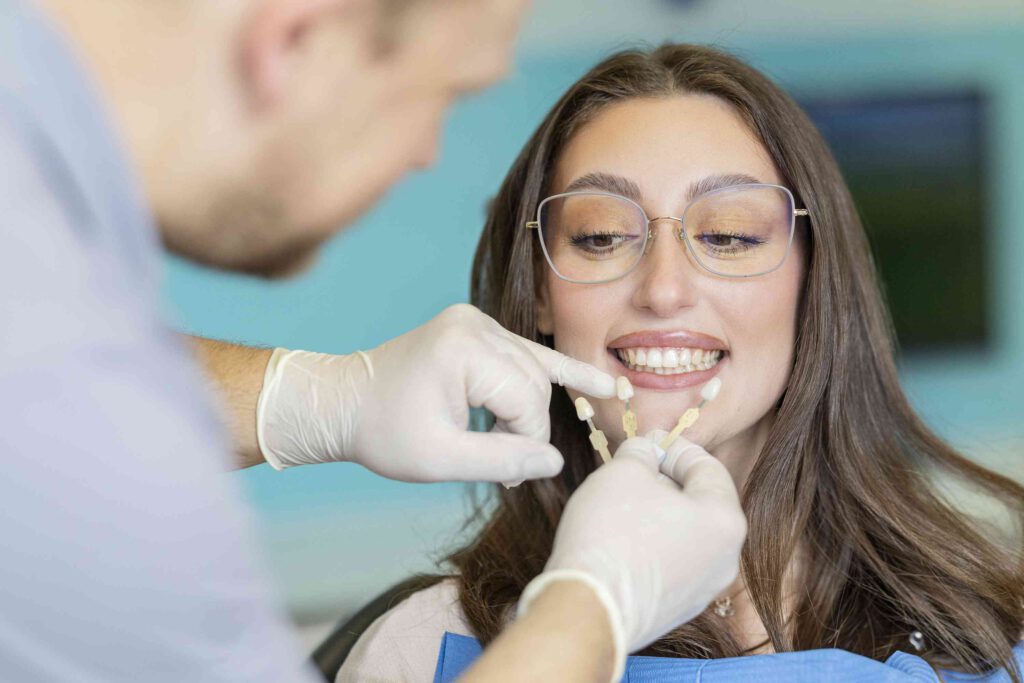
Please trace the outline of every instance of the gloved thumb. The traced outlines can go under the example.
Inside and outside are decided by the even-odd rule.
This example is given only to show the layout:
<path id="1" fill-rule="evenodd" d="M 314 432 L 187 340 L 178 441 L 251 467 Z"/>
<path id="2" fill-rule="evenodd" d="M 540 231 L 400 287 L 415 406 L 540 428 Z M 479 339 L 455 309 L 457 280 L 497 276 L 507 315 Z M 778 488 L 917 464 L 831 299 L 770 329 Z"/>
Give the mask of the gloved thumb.
<path id="1" fill-rule="evenodd" d="M 626 440 L 620 445 L 614 455 L 615 460 L 633 459 L 639 462 L 653 473 L 657 473 L 658 469 L 658 456 L 656 444 L 643 437 L 634 437 Z"/>
<path id="2" fill-rule="evenodd" d="M 662 473 L 671 478 L 690 496 L 734 500 L 738 497 L 735 486 L 730 474 L 723 464 L 700 446 L 681 437 L 670 446 L 660 467 Z"/>

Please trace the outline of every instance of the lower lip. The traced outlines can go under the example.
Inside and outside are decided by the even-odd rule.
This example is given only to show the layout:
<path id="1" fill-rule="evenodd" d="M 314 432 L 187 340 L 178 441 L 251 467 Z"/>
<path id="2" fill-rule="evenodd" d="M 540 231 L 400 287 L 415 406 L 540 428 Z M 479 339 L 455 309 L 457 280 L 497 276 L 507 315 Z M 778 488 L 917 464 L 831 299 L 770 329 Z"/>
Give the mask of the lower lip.
<path id="1" fill-rule="evenodd" d="M 725 353 L 714 366 L 707 370 L 696 371 L 671 375 L 660 375 L 655 373 L 632 370 L 622 362 L 614 351 L 609 350 L 609 354 L 614 361 L 633 386 L 660 391 L 674 391 L 705 384 L 717 374 L 729 355 Z"/>

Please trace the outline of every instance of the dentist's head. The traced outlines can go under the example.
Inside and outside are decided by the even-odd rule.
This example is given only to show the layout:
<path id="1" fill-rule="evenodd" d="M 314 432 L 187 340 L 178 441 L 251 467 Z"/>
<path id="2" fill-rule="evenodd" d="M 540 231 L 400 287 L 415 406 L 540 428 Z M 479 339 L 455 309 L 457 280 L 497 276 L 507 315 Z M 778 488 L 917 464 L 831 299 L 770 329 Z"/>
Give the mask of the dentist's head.
<path id="1" fill-rule="evenodd" d="M 44 0 L 44 5 L 70 35 L 114 109 L 168 247 L 186 257 L 215 266 L 269 275 L 283 274 L 305 265 L 320 244 L 372 205 L 407 172 L 430 165 L 436 157 L 444 112 L 459 96 L 492 83 L 506 72 L 526 0 L 241 0 L 235 3 L 195 0 Z"/>

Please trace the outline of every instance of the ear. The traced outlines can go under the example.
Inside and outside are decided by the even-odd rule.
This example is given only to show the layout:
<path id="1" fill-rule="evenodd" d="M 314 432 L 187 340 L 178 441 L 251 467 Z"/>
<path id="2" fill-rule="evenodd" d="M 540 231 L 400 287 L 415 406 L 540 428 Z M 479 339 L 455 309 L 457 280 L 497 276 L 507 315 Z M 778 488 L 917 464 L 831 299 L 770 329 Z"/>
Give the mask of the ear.
<path id="1" fill-rule="evenodd" d="M 542 334 L 547 336 L 553 334 L 553 313 L 551 308 L 549 291 L 546 276 L 542 275 L 536 288 L 535 311 L 536 324 L 538 331 Z"/>
<path id="2" fill-rule="evenodd" d="M 242 64 L 247 88 L 257 106 L 262 107 L 274 104 L 282 95 L 288 75 L 290 61 L 306 34 L 320 22 L 346 11 L 365 8 L 373 0 L 262 0 L 252 10 L 241 29 L 242 35 Z"/>

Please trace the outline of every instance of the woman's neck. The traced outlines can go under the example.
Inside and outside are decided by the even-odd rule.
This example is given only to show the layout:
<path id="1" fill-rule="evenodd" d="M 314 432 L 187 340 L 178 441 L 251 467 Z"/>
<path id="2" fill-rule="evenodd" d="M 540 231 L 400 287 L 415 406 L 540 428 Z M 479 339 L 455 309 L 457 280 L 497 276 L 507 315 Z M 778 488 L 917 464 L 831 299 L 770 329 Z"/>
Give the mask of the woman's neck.
<path id="1" fill-rule="evenodd" d="M 713 610 L 719 602 L 728 598 L 733 615 L 723 618 L 727 627 L 745 653 L 752 654 L 768 654 L 776 652 L 763 623 L 754 605 L 749 589 L 740 576 L 724 591 L 718 595 L 708 608 Z M 782 603 L 783 621 L 787 623 L 794 609 L 800 570 L 803 564 L 799 550 L 790 561 L 782 581 Z"/>
<path id="2" fill-rule="evenodd" d="M 729 599 L 734 613 L 731 617 L 726 617 L 730 630 L 743 649 L 751 654 L 766 654 L 774 652 L 774 646 L 768 640 L 768 634 L 756 610 L 748 588 L 741 575 L 725 590 L 718 595 L 716 600 Z M 762 420 L 743 432 L 719 444 L 710 444 L 709 452 L 723 463 L 731 474 L 737 489 L 741 493 L 767 439 L 774 421 L 774 415 L 766 415 Z M 782 595 L 783 613 L 786 620 L 791 613 L 799 574 L 802 564 L 799 548 L 790 561 L 782 580 Z M 715 608 L 713 602 L 709 609 Z"/>

